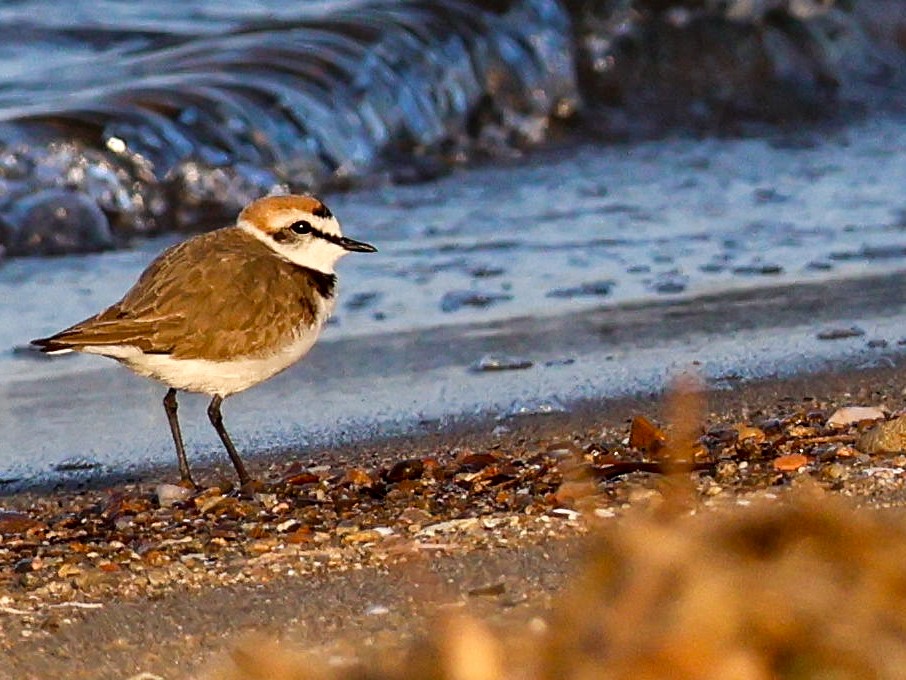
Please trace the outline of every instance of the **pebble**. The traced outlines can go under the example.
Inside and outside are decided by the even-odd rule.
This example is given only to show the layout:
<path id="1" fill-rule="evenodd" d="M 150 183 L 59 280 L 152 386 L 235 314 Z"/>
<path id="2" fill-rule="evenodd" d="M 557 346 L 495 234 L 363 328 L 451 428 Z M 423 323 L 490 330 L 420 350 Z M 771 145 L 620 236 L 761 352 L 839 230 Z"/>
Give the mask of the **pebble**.
<path id="1" fill-rule="evenodd" d="M 355 531 L 342 535 L 342 541 L 347 544 L 353 544 L 372 543 L 380 541 L 384 537 L 383 533 L 374 529 L 366 529 L 368 530 Z"/>
<path id="2" fill-rule="evenodd" d="M 409 459 L 396 462 L 384 476 L 385 480 L 392 483 L 407 480 L 413 480 L 418 479 L 424 474 L 425 468 L 424 462 L 420 459 Z"/>
<path id="3" fill-rule="evenodd" d="M 821 476 L 828 481 L 835 481 L 842 480 L 846 475 L 846 467 L 839 463 L 834 463 L 823 468 L 821 472 Z"/>
<path id="4" fill-rule="evenodd" d="M 482 357 L 469 368 L 473 372 L 490 372 L 512 370 L 521 370 L 533 367 L 533 361 L 527 358 L 509 355 L 488 354 Z"/>
<path id="5" fill-rule="evenodd" d="M 741 441 L 749 440 L 757 444 L 764 443 L 766 436 L 764 431 L 759 428 L 743 424 L 738 424 L 734 426 L 734 428 L 738 434 L 738 440 Z"/>
<path id="6" fill-rule="evenodd" d="M 443 533 L 469 530 L 480 525 L 478 518 L 465 518 L 463 519 L 455 519 L 437 523 L 423 528 L 418 534 L 428 536 L 432 536 L 438 533 Z"/>
<path id="7" fill-rule="evenodd" d="M 733 268 L 733 273 L 741 275 L 776 275 L 783 272 L 783 268 L 779 265 L 766 263 L 755 263 L 751 264 L 738 266 Z"/>
<path id="8" fill-rule="evenodd" d="M 900 453 L 906 452 L 906 416 L 900 416 L 888 421 L 882 422 L 862 434 L 858 440 L 856 448 L 867 454 L 877 454 Z"/>
<path id="9" fill-rule="evenodd" d="M 856 326 L 847 327 L 847 328 L 842 327 L 826 329 L 817 333 L 817 338 L 820 340 L 833 340 L 864 336 L 865 331 Z"/>
<path id="10" fill-rule="evenodd" d="M 368 292 L 358 292 L 349 297 L 344 304 L 345 308 L 351 310 L 358 310 L 371 307 L 380 300 L 382 295 L 380 292 L 370 291 Z"/>
<path id="11" fill-rule="evenodd" d="M 571 298 L 589 296 L 596 296 L 601 297 L 609 295 L 615 285 L 614 280 L 597 280 L 599 281 L 587 282 L 573 287 L 559 288 L 550 290 L 545 296 L 555 298 Z"/>
<path id="12" fill-rule="evenodd" d="M 282 533 L 286 532 L 299 526 L 300 522 L 296 518 L 292 518 L 280 523 L 276 525 L 276 531 Z"/>
<path id="13" fill-rule="evenodd" d="M 262 504 L 265 508 L 270 509 L 277 505 L 278 501 L 278 496 L 274 493 L 257 493 L 253 496 L 256 501 Z"/>
<path id="14" fill-rule="evenodd" d="M 841 408 L 834 412 L 827 421 L 826 426 L 833 428 L 844 428 L 856 423 L 867 421 L 883 420 L 886 416 L 882 410 L 876 407 L 851 406 Z"/>
<path id="15" fill-rule="evenodd" d="M 561 401 L 554 397 L 547 400 L 536 401 L 534 400 L 516 400 L 505 410 L 496 416 L 496 420 L 499 421 L 520 416 L 553 414 L 558 413 L 565 413 L 568 409 Z"/>
<path id="16" fill-rule="evenodd" d="M 649 419 L 641 414 L 633 417 L 630 427 L 630 433 L 628 441 L 628 445 L 641 451 L 652 453 L 658 450 L 666 443 L 667 439 L 666 434 Z"/>
<path id="17" fill-rule="evenodd" d="M 159 506 L 163 508 L 170 507 L 176 503 L 187 500 L 192 494 L 192 490 L 182 486 L 166 483 L 158 485 L 155 489 L 155 494 L 157 498 Z"/>
<path id="18" fill-rule="evenodd" d="M 775 470 L 783 472 L 793 472 L 797 471 L 809 463 L 808 457 L 802 454 L 796 453 L 779 456 L 773 461 L 772 465 Z"/>
<path id="19" fill-rule="evenodd" d="M 215 495 L 217 496 L 212 496 L 205 499 L 201 502 L 200 506 L 197 506 L 200 513 L 205 514 L 217 508 L 227 500 L 227 497 L 223 495 Z"/>
<path id="20" fill-rule="evenodd" d="M 0 536 L 23 533 L 33 528 L 44 526 L 42 522 L 34 519 L 25 513 L 15 512 L 0 512 Z"/>
<path id="21" fill-rule="evenodd" d="M 683 277 L 665 277 L 655 282 L 653 286 L 654 291 L 660 294 L 676 294 L 685 291 L 688 284 L 687 279 Z"/>
<path id="22" fill-rule="evenodd" d="M 496 303 L 511 300 L 513 296 L 509 294 L 473 291 L 448 291 L 442 298 L 440 304 L 441 311 L 448 313 L 458 311 L 465 307 L 486 308 Z"/>

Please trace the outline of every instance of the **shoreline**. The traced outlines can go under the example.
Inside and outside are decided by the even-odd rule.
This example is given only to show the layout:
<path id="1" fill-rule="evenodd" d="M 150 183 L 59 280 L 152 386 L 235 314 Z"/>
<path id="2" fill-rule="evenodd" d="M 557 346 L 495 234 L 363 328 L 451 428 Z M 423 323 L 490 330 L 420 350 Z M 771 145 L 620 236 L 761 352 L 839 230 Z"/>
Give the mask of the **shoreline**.
<path id="1" fill-rule="evenodd" d="M 157 508 L 151 500 L 157 479 L 83 491 L 3 494 L 0 505 L 47 525 L 36 532 L 6 533 L 0 546 L 0 570 L 5 598 L 0 604 L 0 648 L 20 677 L 45 677 L 64 671 L 71 678 L 125 678 L 143 671 L 170 678 L 197 672 L 252 629 L 308 645 L 332 646 L 369 636 L 398 644 L 418 636 L 439 610 L 462 609 L 496 620 L 525 622 L 542 614 L 574 570 L 587 532 L 631 513 L 655 511 L 663 492 L 662 475 L 634 473 L 594 484 L 594 492 L 585 497 L 571 485 L 588 481 L 569 477 L 576 466 L 620 452 L 626 461 L 640 458 L 624 446 L 632 416 L 643 415 L 663 425 L 671 403 L 636 397 L 579 404 L 568 413 L 519 417 L 508 422 L 509 431 L 493 433 L 490 422 L 324 450 L 297 465 L 277 451 L 251 462 L 255 473 L 274 479 L 296 475 L 295 492 L 276 486 L 274 498 L 226 501 L 209 488 L 180 511 Z M 803 419 L 828 416 L 839 405 L 881 406 L 892 414 L 906 407 L 906 366 L 895 366 L 738 383 L 734 389 L 709 389 L 701 419 L 704 431 L 802 414 Z M 870 470 L 896 469 L 903 461 L 890 456 L 836 457 L 809 453 L 810 464 L 799 472 L 772 472 L 767 458 L 766 476 L 735 480 L 717 472 L 691 474 L 693 507 L 733 510 L 739 499 L 772 498 L 801 483 L 815 484 L 873 507 L 906 506 L 906 489 L 896 473 L 874 477 Z M 83 517 L 89 536 L 66 537 L 68 517 Z M 62 541 L 77 562 L 54 562 L 52 546 Z M 306 483 L 329 499 L 306 507 Z M 835 464 L 847 473 L 831 484 L 825 474 Z M 419 461 L 433 473 L 393 465 L 403 461 Z M 42 553 L 38 566 L 21 561 L 28 551 Z M 530 488 L 528 504 L 518 502 L 520 484 Z M 215 469 L 200 476 L 207 484 L 218 479 Z M 278 526 L 292 519 L 301 523 L 281 531 Z M 293 505 L 281 514 L 271 502 Z"/>
<path id="2" fill-rule="evenodd" d="M 393 436 L 445 434 L 450 428 L 494 429 L 508 424 L 514 414 L 582 409 L 582 404 L 660 394 L 673 376 L 691 367 L 716 386 L 731 387 L 742 380 L 820 372 L 836 367 L 895 366 L 904 352 L 904 279 L 899 272 L 841 280 L 829 300 L 825 284 L 813 283 L 746 290 L 638 305 L 599 308 L 543 317 L 528 317 L 355 338 L 325 339 L 300 364 L 254 390 L 229 399 L 224 410 L 231 433 L 252 458 L 288 450 L 317 451 L 337 445 L 347 448 Z M 148 469 L 162 469 L 174 462 L 160 401 L 163 389 L 107 361 L 97 359 L 98 369 L 46 380 L 5 385 L 6 409 L 0 413 L 0 428 L 8 435 L 0 454 L 0 493 L 27 487 L 75 486 L 97 479 L 139 479 Z M 181 402 L 182 424 L 193 465 L 223 464 L 220 445 L 203 414 L 204 398 L 186 394 Z M 518 370 L 477 371 L 474 367 L 486 357 L 514 357 L 529 366 Z M 41 419 L 33 418 L 34 404 L 41 404 Z"/>

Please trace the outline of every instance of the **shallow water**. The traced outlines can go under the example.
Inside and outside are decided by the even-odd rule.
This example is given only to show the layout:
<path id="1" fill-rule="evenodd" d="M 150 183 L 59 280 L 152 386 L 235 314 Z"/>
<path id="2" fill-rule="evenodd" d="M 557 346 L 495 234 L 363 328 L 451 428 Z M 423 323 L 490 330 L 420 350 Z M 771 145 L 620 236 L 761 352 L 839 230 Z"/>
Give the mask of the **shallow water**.
<path id="1" fill-rule="evenodd" d="M 382 188 L 325 197 L 349 235 L 376 243 L 380 254 L 348 257 L 340 264 L 341 296 L 336 318 L 308 360 L 276 379 L 227 401 L 226 421 L 243 449 L 311 445 L 416 427 L 423 420 L 561 407 L 577 399 L 661 389 L 672 374 L 696 360 L 707 377 L 732 373 L 749 377 L 894 356 L 903 331 L 901 278 L 906 250 L 901 189 L 906 181 L 906 126 L 898 119 L 878 116 L 836 131 L 740 140 L 671 139 L 627 146 L 575 146 L 529 155 L 508 165 L 465 170 L 428 185 Z M 171 461 L 172 451 L 160 401 L 164 390 L 101 358 L 75 356 L 49 360 L 13 348 L 79 320 L 115 300 L 168 241 L 151 240 L 132 250 L 100 255 L 9 261 L 0 270 L 0 331 L 0 472 L 10 478 L 51 471 L 69 458 L 88 459 L 107 469 Z M 190 450 L 220 455 L 199 399 L 187 396 L 182 411 Z M 621 323 L 639 307 L 688 318 L 687 324 L 665 336 L 654 323 L 633 337 L 618 337 Z M 826 282 L 820 296 L 787 319 L 784 288 L 806 282 Z M 469 369 L 489 352 L 531 358 L 532 368 L 479 373 Z M 836 293 L 846 281 L 888 273 L 893 275 L 867 298 Z M 727 300 L 727 321 L 682 306 L 684 300 L 705 295 Z M 815 340 L 821 325 L 860 325 L 864 335 L 825 343 Z M 734 291 L 765 289 L 731 314 Z M 887 348 L 867 349 L 872 339 L 886 341 Z"/>

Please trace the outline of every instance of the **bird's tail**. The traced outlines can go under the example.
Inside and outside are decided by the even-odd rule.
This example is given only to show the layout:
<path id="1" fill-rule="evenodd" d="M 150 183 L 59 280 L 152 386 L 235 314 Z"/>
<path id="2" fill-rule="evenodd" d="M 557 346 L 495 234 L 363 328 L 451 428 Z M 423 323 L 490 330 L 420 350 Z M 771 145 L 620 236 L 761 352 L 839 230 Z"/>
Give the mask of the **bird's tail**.
<path id="1" fill-rule="evenodd" d="M 31 340 L 30 344 L 38 348 L 43 353 L 50 355 L 55 355 L 64 354 L 75 351 L 76 348 L 71 344 L 55 336 Z"/>

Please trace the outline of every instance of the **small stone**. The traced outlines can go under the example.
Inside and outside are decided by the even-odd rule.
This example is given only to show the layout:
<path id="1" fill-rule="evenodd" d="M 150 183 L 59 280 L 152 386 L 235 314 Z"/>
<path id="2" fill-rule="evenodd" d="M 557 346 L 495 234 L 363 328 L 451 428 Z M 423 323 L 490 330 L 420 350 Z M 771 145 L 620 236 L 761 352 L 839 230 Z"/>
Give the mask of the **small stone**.
<path id="1" fill-rule="evenodd" d="M 857 326 L 852 326 L 846 328 L 842 327 L 825 329 L 817 334 L 817 338 L 820 340 L 832 340 L 849 338 L 862 336 L 866 332 Z"/>
<path id="2" fill-rule="evenodd" d="M 163 508 L 170 507 L 176 503 L 187 500 L 194 492 L 190 489 L 182 486 L 165 483 L 157 486 L 155 490 L 155 494 L 157 498 L 159 506 Z"/>
<path id="3" fill-rule="evenodd" d="M 821 476 L 828 481 L 838 481 L 844 478 L 846 473 L 846 467 L 838 463 L 834 463 L 823 468 L 821 472 Z"/>
<path id="4" fill-rule="evenodd" d="M 466 531 L 474 528 L 480 526 L 478 518 L 465 518 L 449 520 L 424 527 L 419 533 L 425 535 L 432 536 L 438 533 L 443 533 L 461 531 Z"/>
<path id="5" fill-rule="evenodd" d="M 35 519 L 24 513 L 8 511 L 10 512 L 0 512 L 0 536 L 22 533 L 34 528 L 46 526 L 43 523 Z"/>
<path id="6" fill-rule="evenodd" d="M 467 591 L 467 595 L 474 597 L 496 597 L 502 595 L 506 592 L 506 586 L 504 582 L 495 583 L 472 588 Z"/>
<path id="7" fill-rule="evenodd" d="M 815 437 L 818 432 L 816 428 L 803 425 L 793 425 L 787 430 L 786 434 L 791 437 L 800 438 Z"/>
<path id="8" fill-rule="evenodd" d="M 639 415 L 632 418 L 630 429 L 629 446 L 633 448 L 651 453 L 655 452 L 661 448 L 666 443 L 667 439 L 666 434 L 645 416 Z"/>
<path id="9" fill-rule="evenodd" d="M 861 451 L 868 454 L 878 454 L 901 453 L 906 452 L 906 414 L 878 424 L 862 434 L 857 443 L 857 448 Z"/>
<path id="10" fill-rule="evenodd" d="M 171 579 L 169 572 L 165 569 L 153 569 L 147 571 L 145 577 L 147 578 L 148 584 L 152 587 L 160 587 L 169 583 Z"/>
<path id="11" fill-rule="evenodd" d="M 703 490 L 704 495 L 709 496 L 716 496 L 722 494 L 724 490 L 723 486 L 715 482 L 712 481 L 707 484 Z"/>
<path id="12" fill-rule="evenodd" d="M 349 468 L 343 476 L 342 482 L 348 483 L 355 486 L 366 487 L 372 486 L 375 481 L 367 471 L 361 468 Z"/>
<path id="13" fill-rule="evenodd" d="M 600 281 L 587 282 L 573 287 L 559 288 L 551 290 L 546 294 L 547 297 L 558 298 L 570 298 L 592 296 L 597 297 L 601 297 L 609 295 L 615 285 L 614 280 L 598 280 Z"/>
<path id="14" fill-rule="evenodd" d="M 276 525 L 276 531 L 280 533 L 286 532 L 299 526 L 300 522 L 296 518 L 291 518 Z"/>
<path id="15" fill-rule="evenodd" d="M 371 307 L 378 302 L 382 295 L 380 292 L 371 291 L 369 292 L 362 292 L 356 293 L 349 297 L 344 304 L 345 307 L 350 310 L 359 310 Z"/>
<path id="16" fill-rule="evenodd" d="M 458 311 L 465 307 L 486 308 L 498 302 L 507 301 L 512 299 L 512 295 L 499 293 L 494 293 L 474 291 L 450 291 L 444 295 L 441 300 L 440 307 L 442 311 L 448 313 Z"/>
<path id="17" fill-rule="evenodd" d="M 717 462 L 715 473 L 715 478 L 722 481 L 730 481 L 735 480 L 739 473 L 739 466 L 735 461 L 729 460 Z"/>
<path id="18" fill-rule="evenodd" d="M 278 496 L 274 493 L 255 493 L 253 496 L 254 499 L 266 508 L 270 509 L 277 505 L 278 501 Z"/>
<path id="19" fill-rule="evenodd" d="M 290 534 L 287 535 L 286 542 L 292 544 L 298 544 L 309 543 L 314 540 L 314 533 L 310 527 L 306 526 L 302 526 Z"/>
<path id="20" fill-rule="evenodd" d="M 496 416 L 498 421 L 519 417 L 537 415 L 546 415 L 560 413 L 564 413 L 568 411 L 567 407 L 556 397 L 552 397 L 544 400 L 531 399 L 527 400 L 518 399 L 512 402 L 510 406 Z"/>
<path id="21" fill-rule="evenodd" d="M 421 459 L 408 459 L 396 463 L 384 476 L 387 481 L 392 483 L 401 481 L 418 479 L 424 474 L 425 466 Z"/>
<path id="22" fill-rule="evenodd" d="M 564 481 L 558 488 L 554 495 L 554 500 L 558 505 L 570 507 L 574 506 L 579 500 L 597 493 L 598 491 L 596 484 L 590 480 L 581 480 L 579 481 Z"/>
<path id="23" fill-rule="evenodd" d="M 34 571 L 33 564 L 33 558 L 22 558 L 14 563 L 13 568 L 13 572 L 18 574 L 22 574 L 29 573 Z"/>
<path id="24" fill-rule="evenodd" d="M 270 552 L 276 548 L 277 544 L 277 540 L 273 538 L 269 538 L 265 539 L 261 539 L 253 541 L 247 546 L 247 551 L 253 554 L 264 554 Z"/>
<path id="25" fill-rule="evenodd" d="M 201 514 L 205 514 L 216 509 L 226 501 L 228 500 L 228 497 L 221 495 L 215 495 L 210 497 L 202 499 L 195 499 L 196 505 Z M 201 502 L 199 506 L 199 501 Z"/>
<path id="26" fill-rule="evenodd" d="M 777 264 L 767 263 L 750 263 L 752 264 L 741 265 L 733 268 L 732 273 L 742 275 L 776 275 L 783 272 L 783 268 Z"/>
<path id="27" fill-rule="evenodd" d="M 783 472 L 793 472 L 797 471 L 809 463 L 809 459 L 803 454 L 789 454 L 780 456 L 773 461 L 772 465 L 775 470 Z"/>
<path id="28" fill-rule="evenodd" d="M 861 422 L 881 420 L 885 419 L 886 415 L 882 410 L 876 407 L 849 406 L 841 408 L 834 412 L 827 421 L 826 426 L 833 428 L 845 428 L 853 424 Z"/>
<path id="29" fill-rule="evenodd" d="M 663 294 L 676 294 L 685 291 L 688 283 L 686 277 L 678 276 L 665 276 L 654 283 L 653 288 L 656 293 Z"/>
<path id="30" fill-rule="evenodd" d="M 457 473 L 467 473 L 478 472 L 491 465 L 498 462 L 498 458 L 490 453 L 474 453 L 468 452 L 455 460 L 458 466 Z"/>
<path id="31" fill-rule="evenodd" d="M 384 537 L 382 532 L 372 529 L 367 529 L 369 530 L 356 531 L 343 535 L 342 541 L 347 544 L 355 544 L 372 543 L 380 541 Z"/>
<path id="32" fill-rule="evenodd" d="M 423 526 L 429 522 L 435 517 L 426 511 L 419 508 L 409 507 L 404 510 L 399 516 L 399 520 L 409 525 Z"/>
<path id="33" fill-rule="evenodd" d="M 72 564 L 64 564 L 59 568 L 57 572 L 57 576 L 61 578 L 67 578 L 80 575 L 83 572 L 79 566 Z"/>
<path id="34" fill-rule="evenodd" d="M 469 368 L 474 372 L 488 372 L 525 369 L 533 367 L 533 362 L 529 359 L 517 356 L 488 354 L 482 357 Z"/>
<path id="35" fill-rule="evenodd" d="M 764 431 L 759 428 L 743 424 L 738 424 L 734 426 L 734 428 L 738 434 L 738 441 L 750 440 L 754 443 L 759 444 L 765 441 L 766 436 Z"/>

